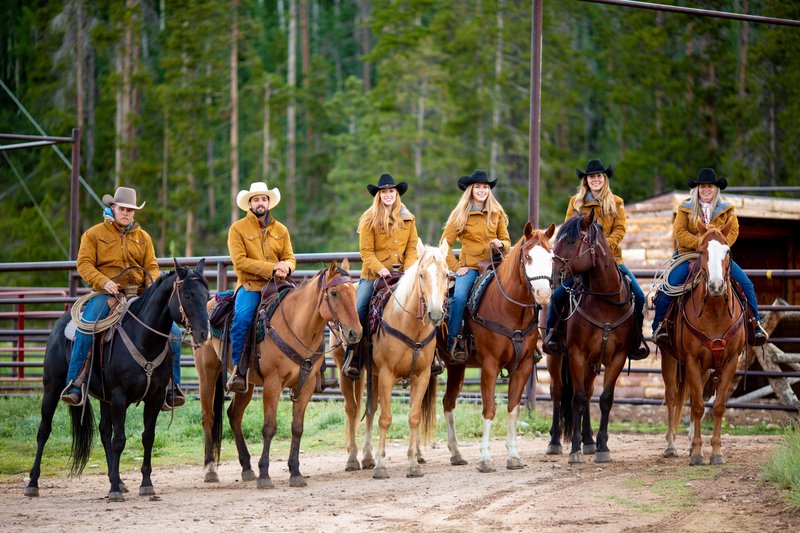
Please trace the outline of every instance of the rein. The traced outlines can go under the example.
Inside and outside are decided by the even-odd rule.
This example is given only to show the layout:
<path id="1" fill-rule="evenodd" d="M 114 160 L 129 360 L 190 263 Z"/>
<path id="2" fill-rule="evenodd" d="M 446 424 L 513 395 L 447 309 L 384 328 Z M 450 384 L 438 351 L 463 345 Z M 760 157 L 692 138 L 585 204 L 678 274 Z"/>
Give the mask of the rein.
<path id="1" fill-rule="evenodd" d="M 412 361 L 407 375 L 403 380 L 403 388 L 406 388 L 411 377 L 420 351 L 426 346 L 435 338 L 436 328 L 432 327 L 429 335 L 423 341 L 417 341 L 411 338 L 402 332 L 392 327 L 381 317 L 380 325 L 387 333 L 401 341 L 413 350 L 412 357 Z"/>

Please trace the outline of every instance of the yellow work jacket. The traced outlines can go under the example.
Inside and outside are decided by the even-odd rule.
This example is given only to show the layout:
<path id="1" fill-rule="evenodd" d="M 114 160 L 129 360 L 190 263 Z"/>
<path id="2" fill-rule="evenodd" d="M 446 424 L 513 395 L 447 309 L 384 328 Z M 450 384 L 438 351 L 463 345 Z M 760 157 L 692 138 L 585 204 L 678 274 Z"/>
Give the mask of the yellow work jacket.
<path id="1" fill-rule="evenodd" d="M 479 262 L 491 260 L 490 241 L 498 238 L 503 244 L 505 253 L 509 250 L 511 246 L 507 225 L 499 213 L 494 213 L 490 220 L 487 210 L 471 210 L 465 228 L 461 234 L 457 234 L 456 229 L 452 224 L 446 225 L 441 239 L 446 240 L 450 248 L 447 258 L 448 269 L 454 271 L 463 266 L 477 270 Z M 455 258 L 452 248 L 456 240 L 460 240 L 462 246 L 459 259 Z"/>
<path id="2" fill-rule="evenodd" d="M 610 246 L 611 251 L 617 263 L 623 264 L 620 244 L 626 233 L 626 218 L 623 199 L 615 195 L 612 195 L 616 205 L 617 213 L 616 217 L 603 217 L 600 204 L 597 200 L 588 201 L 583 203 L 580 210 L 581 214 L 592 212 L 594 213 L 594 218 L 601 226 L 604 234 Z M 565 222 L 577 214 L 574 205 L 576 197 L 572 196 L 570 199 L 565 218 Z"/>
<path id="3" fill-rule="evenodd" d="M 403 206 L 400 212 L 400 222 L 390 234 L 372 229 L 370 220 L 363 222 L 359 227 L 359 249 L 362 261 L 361 279 L 375 280 L 380 270 L 384 267 L 391 271 L 394 265 L 399 265 L 403 272 L 408 269 L 418 258 L 417 249 L 418 234 L 414 216 Z"/>
<path id="4" fill-rule="evenodd" d="M 687 199 L 679 208 L 673 224 L 673 233 L 677 249 L 679 253 L 695 252 L 699 251 L 699 245 L 700 233 L 695 220 L 691 220 L 691 201 Z M 730 231 L 727 237 L 728 245 L 732 246 L 738 237 L 739 231 L 738 219 L 733 206 L 727 202 L 721 200 L 712 214 L 710 224 L 718 229 L 726 224 L 729 219 L 733 219 Z"/>
<path id="5" fill-rule="evenodd" d="M 143 267 L 155 280 L 160 274 L 151 237 L 137 224 L 127 232 L 123 232 L 118 223 L 108 220 L 90 227 L 82 236 L 78 253 L 76 268 L 81 277 L 94 291 L 103 292 L 105 283 L 115 278 L 127 267 Z M 130 268 L 116 281 L 121 291 L 134 288 L 141 289 L 150 283 L 150 279 L 140 268 Z"/>
<path id="6" fill-rule="evenodd" d="M 272 217 L 266 227 L 262 229 L 258 218 L 249 210 L 247 215 L 232 225 L 228 235 L 228 245 L 229 251 L 237 278 L 236 290 L 243 285 L 247 291 L 259 291 L 272 278 L 274 265 L 281 260 L 290 263 L 290 271 L 295 271 L 296 263 L 288 230 L 285 226 Z"/>

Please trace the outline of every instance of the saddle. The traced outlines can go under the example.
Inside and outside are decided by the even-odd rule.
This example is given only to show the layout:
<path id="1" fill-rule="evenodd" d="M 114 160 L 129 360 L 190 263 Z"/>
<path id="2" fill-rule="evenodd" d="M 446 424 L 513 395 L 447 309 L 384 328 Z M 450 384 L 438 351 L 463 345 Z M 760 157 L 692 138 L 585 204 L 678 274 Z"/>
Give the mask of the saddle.
<path id="1" fill-rule="evenodd" d="M 379 278 L 375 281 L 373 294 L 370 301 L 368 316 L 368 337 L 376 333 L 379 327 L 383 310 L 388 300 L 392 293 L 393 288 L 399 281 L 402 275 L 399 271 L 392 271 L 390 276 L 383 278 Z"/>

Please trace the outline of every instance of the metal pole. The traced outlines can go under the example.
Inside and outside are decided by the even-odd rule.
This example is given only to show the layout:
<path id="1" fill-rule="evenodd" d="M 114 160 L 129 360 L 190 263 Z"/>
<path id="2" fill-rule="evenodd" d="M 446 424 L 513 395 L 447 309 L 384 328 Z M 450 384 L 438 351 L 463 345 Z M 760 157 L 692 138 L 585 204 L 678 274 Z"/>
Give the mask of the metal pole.
<path id="1" fill-rule="evenodd" d="M 80 129 L 74 128 L 72 131 L 71 179 L 70 200 L 70 260 L 73 261 L 77 259 L 77 255 L 79 238 L 79 199 L 80 139 Z M 71 271 L 69 281 L 69 292 L 70 296 L 76 296 L 77 288 L 77 274 Z"/>
<path id="2" fill-rule="evenodd" d="M 531 80 L 530 95 L 529 157 L 528 218 L 537 229 L 539 225 L 539 188 L 540 166 L 541 86 L 542 38 L 542 18 L 543 0 L 531 0 L 531 59 L 530 76 Z"/>
<path id="3" fill-rule="evenodd" d="M 800 21 L 797 20 L 768 17 L 702 9 L 668 5 L 645 2 L 630 0 L 579 0 L 584 2 L 606 4 L 619 6 L 654 10 L 720 18 L 751 22 L 772 24 L 779 25 L 796 26 L 800 27 Z"/>

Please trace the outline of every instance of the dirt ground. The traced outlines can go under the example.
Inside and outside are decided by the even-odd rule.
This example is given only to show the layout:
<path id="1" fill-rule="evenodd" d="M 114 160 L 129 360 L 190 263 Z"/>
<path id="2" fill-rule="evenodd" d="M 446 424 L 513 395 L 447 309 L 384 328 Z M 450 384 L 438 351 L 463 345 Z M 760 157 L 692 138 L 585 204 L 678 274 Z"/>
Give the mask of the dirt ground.
<path id="1" fill-rule="evenodd" d="M 112 503 L 105 498 L 109 488 L 106 476 L 93 474 L 74 479 L 47 477 L 40 480 L 41 497 L 23 497 L 24 480 L 0 485 L 0 531 L 164 531 L 246 531 L 255 528 L 271 531 L 567 531 L 677 531 L 700 532 L 800 531 L 800 514 L 784 503 L 776 487 L 759 481 L 759 471 L 779 442 L 778 436 L 725 436 L 723 442 L 727 465 L 712 467 L 688 467 L 688 455 L 679 459 L 662 459 L 663 435 L 612 434 L 610 441 L 614 462 L 600 466 L 587 457 L 585 465 L 568 466 L 566 456 L 546 457 L 547 436 L 518 439 L 519 452 L 527 467 L 515 471 L 505 470 L 505 440 L 492 440 L 491 451 L 498 472 L 486 474 L 478 473 L 479 442 L 462 442 L 461 450 L 469 465 L 451 467 L 445 442 L 438 442 L 425 449 L 424 478 L 405 478 L 406 443 L 393 441 L 387 448 L 389 480 L 372 480 L 370 471 L 344 472 L 345 451 L 301 454 L 301 470 L 309 482 L 306 488 L 289 488 L 286 455 L 273 458 L 271 473 L 275 489 L 257 490 L 254 482 L 241 483 L 238 462 L 223 462 L 220 467 L 220 484 L 204 484 L 201 465 L 156 469 L 152 474 L 157 496 L 138 497 L 139 471 L 133 469 L 123 474 L 132 491 L 124 502 Z M 684 435 L 678 446 L 689 446 Z M 706 440 L 706 457 L 711 450 Z"/>

